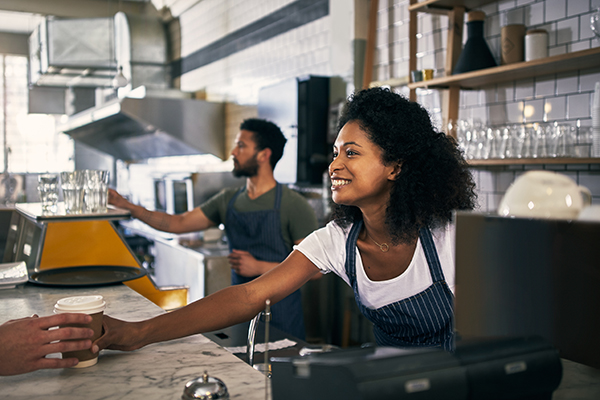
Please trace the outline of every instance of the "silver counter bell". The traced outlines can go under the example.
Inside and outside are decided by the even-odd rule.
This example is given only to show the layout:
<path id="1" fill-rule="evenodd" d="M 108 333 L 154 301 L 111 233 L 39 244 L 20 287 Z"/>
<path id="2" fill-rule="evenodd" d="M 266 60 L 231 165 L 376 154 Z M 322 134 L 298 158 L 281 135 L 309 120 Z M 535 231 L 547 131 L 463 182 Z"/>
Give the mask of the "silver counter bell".
<path id="1" fill-rule="evenodd" d="M 229 399 L 229 394 L 226 386 L 223 381 L 215 377 L 208 376 L 207 370 L 201 377 L 191 380 L 186 383 L 182 397 L 183 400 L 190 400 L 201 399 L 206 400 L 211 399 Z"/>

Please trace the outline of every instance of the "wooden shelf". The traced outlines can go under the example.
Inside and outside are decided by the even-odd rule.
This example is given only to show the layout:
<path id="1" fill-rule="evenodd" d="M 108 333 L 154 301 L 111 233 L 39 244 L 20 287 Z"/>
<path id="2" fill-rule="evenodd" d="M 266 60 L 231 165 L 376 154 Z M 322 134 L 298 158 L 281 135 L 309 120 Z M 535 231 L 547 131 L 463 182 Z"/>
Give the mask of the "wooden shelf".
<path id="1" fill-rule="evenodd" d="M 435 78 L 431 80 L 412 83 L 408 85 L 410 89 L 423 88 L 447 88 L 453 86 L 457 86 L 464 89 L 475 88 L 493 84 L 536 77 L 564 72 L 569 72 L 593 68 L 598 68 L 600 65 L 600 47 L 553 56 L 526 62 L 522 62 L 474 71 L 445 77 Z"/>
<path id="2" fill-rule="evenodd" d="M 578 164 L 600 164 L 600 158 L 522 158 L 518 159 L 514 158 L 507 158 L 505 159 L 474 159 L 468 160 L 469 165 L 474 166 L 494 166 L 517 165 L 531 165 L 554 164 L 563 164 L 567 165 Z"/>
<path id="3" fill-rule="evenodd" d="M 468 10 L 480 7 L 487 4 L 491 3 L 498 0 L 426 0 L 409 5 L 409 11 L 414 11 L 430 13 L 437 13 L 437 10 L 448 10 L 454 7 L 464 7 Z"/>
<path id="4" fill-rule="evenodd" d="M 458 119 L 461 89 L 474 89 L 501 83 L 595 68 L 600 68 L 600 47 L 552 56 L 536 60 L 500 66 L 408 84 L 411 101 L 417 101 L 416 89 L 443 89 L 442 122 L 444 126 L 449 121 Z M 418 28 L 417 19 L 418 13 L 447 14 L 449 28 L 447 41 L 445 71 L 452 71 L 459 57 L 462 47 L 464 18 L 467 11 L 498 1 L 494 0 L 411 0 L 408 8 L 410 12 L 409 39 L 409 71 L 417 69 L 417 39 Z M 600 164 L 600 158 L 532 158 L 518 159 L 505 159 L 469 160 L 469 165 L 476 167 L 496 167 L 510 165 L 577 164 Z"/>
<path id="5" fill-rule="evenodd" d="M 408 76 L 402 76 L 404 77 L 392 78 L 382 81 L 374 81 L 370 82 L 369 87 L 387 86 L 394 87 L 401 86 L 405 86 L 409 84 L 410 80 Z"/>

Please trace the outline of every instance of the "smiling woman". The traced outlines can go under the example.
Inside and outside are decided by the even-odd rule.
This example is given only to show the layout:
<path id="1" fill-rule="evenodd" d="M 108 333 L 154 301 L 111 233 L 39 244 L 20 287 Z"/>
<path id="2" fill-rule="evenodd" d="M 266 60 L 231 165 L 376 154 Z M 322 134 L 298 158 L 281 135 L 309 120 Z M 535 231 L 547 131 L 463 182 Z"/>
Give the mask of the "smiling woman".
<path id="1" fill-rule="evenodd" d="M 281 264 L 248 283 L 229 287 L 173 312 L 140 323 L 129 323 L 105 317 L 105 335 L 95 344 L 102 348 L 133 350 L 151 343 L 218 329 L 250 319 L 263 308 L 266 300 L 276 303 L 299 288 L 317 272 L 336 274 L 352 287 L 360 310 L 373 324 L 378 345 L 405 347 L 442 347 L 449 350 L 453 348 L 454 229 L 451 223 L 451 210 L 456 209 L 471 209 L 475 205 L 474 184 L 466 164 L 453 139 L 434 130 L 426 110 L 387 89 L 374 88 L 359 92 L 350 98 L 340 118 L 338 135 L 334 145 L 334 158 L 329 168 L 332 185 L 332 197 L 337 206 L 336 219 L 306 237 Z"/>
<path id="2" fill-rule="evenodd" d="M 343 129 L 357 124 L 368 146 L 373 148 L 371 158 L 379 153 L 378 162 L 389 168 L 393 168 L 397 178 L 389 181 L 389 198 L 394 200 L 386 204 L 386 225 L 394 242 L 411 241 L 417 237 L 419 229 L 424 226 L 432 227 L 450 221 L 452 209 L 472 209 L 475 204 L 475 186 L 466 162 L 457 147 L 454 139 L 435 129 L 426 110 L 417 103 L 409 101 L 401 96 L 384 89 L 378 88 L 359 92 L 347 105 L 338 122 L 339 139 L 350 129 L 357 135 L 357 127 Z M 337 202 L 333 218 L 352 223 L 360 214 L 360 209 L 344 202 Z M 335 160 L 329 169 L 333 176 L 336 165 Z M 372 160 L 364 165 L 373 168 Z M 365 155 L 354 156 L 364 159 Z"/>
<path id="3" fill-rule="evenodd" d="M 336 204 L 353 205 L 358 207 L 362 204 L 368 205 L 373 204 L 387 203 L 390 189 L 396 176 L 400 171 L 400 163 L 396 162 L 385 165 L 381 162 L 382 158 L 382 152 L 380 148 L 370 141 L 358 122 L 350 121 L 342 127 L 334 144 L 333 160 L 329 168 L 332 184 L 332 199 Z"/>
<path id="4" fill-rule="evenodd" d="M 453 209 L 472 209 L 475 203 L 474 184 L 466 163 L 452 138 L 434 129 L 427 113 L 422 107 L 386 89 L 376 88 L 360 92 L 351 98 L 343 111 L 338 125 L 339 133 L 334 145 L 333 158 L 329 170 L 332 181 L 332 197 L 336 205 L 333 214 L 334 221 L 296 247 L 323 271 L 333 271 L 352 286 L 361 312 L 374 324 L 374 331 L 378 344 L 397 346 L 442 346 L 449 349 L 453 344 L 454 232 L 451 217 Z M 341 259 L 333 259 L 331 254 L 342 254 Z"/>

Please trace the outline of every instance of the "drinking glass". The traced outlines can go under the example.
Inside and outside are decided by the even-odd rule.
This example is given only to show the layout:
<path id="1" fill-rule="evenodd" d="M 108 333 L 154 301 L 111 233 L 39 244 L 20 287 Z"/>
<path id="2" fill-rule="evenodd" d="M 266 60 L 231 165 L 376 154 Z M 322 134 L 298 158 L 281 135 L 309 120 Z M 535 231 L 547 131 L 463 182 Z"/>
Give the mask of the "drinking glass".
<path id="1" fill-rule="evenodd" d="M 573 146 L 573 133 L 570 125 L 563 125 L 555 123 L 550 126 L 547 132 L 549 151 L 549 157 L 565 157 L 570 155 L 569 153 Z"/>
<path id="2" fill-rule="evenodd" d="M 485 127 L 481 130 L 483 138 L 483 146 L 481 154 L 481 158 L 486 159 L 493 158 L 492 154 L 496 154 L 495 147 L 496 146 L 495 139 L 494 130 L 489 127 L 485 128 Z"/>
<path id="3" fill-rule="evenodd" d="M 486 139 L 485 127 L 481 121 L 474 121 L 473 126 L 472 135 L 473 159 L 479 159 L 483 158 L 484 147 Z"/>
<path id="4" fill-rule="evenodd" d="M 531 153 L 531 157 L 536 158 L 544 158 L 548 156 L 547 149 L 546 132 L 546 128 L 544 125 L 537 123 L 539 124 L 534 124 L 531 128 L 532 148 Z"/>
<path id="5" fill-rule="evenodd" d="M 518 138 L 517 125 L 507 126 L 506 125 L 504 133 L 505 149 L 505 154 L 506 158 L 517 158 L 518 142 Z"/>
<path id="6" fill-rule="evenodd" d="M 593 132 L 592 127 L 588 126 L 586 127 L 580 127 L 578 132 L 576 144 L 574 144 L 574 157 L 591 157 L 591 150 L 593 142 Z"/>
<path id="7" fill-rule="evenodd" d="M 576 157 L 576 146 L 578 138 L 577 131 L 577 127 L 570 125 L 565 125 L 565 137 L 564 144 L 565 148 L 564 155 L 566 157 Z"/>
<path id="8" fill-rule="evenodd" d="M 499 143 L 498 154 L 499 158 L 503 159 L 508 157 L 507 150 L 508 145 L 510 145 L 510 130 L 508 126 L 502 126 L 498 128 Z"/>
<path id="9" fill-rule="evenodd" d="M 497 159 L 505 157 L 504 152 L 503 142 L 502 129 L 498 127 L 493 127 L 495 128 L 491 128 L 491 134 L 493 138 L 491 142 L 489 158 Z"/>
<path id="10" fill-rule="evenodd" d="M 40 196 L 43 214 L 52 214 L 56 213 L 57 209 L 58 197 L 58 189 L 59 179 L 58 174 L 50 173 L 45 174 L 38 175 L 38 189 Z"/>
<path id="11" fill-rule="evenodd" d="M 468 138 L 467 139 L 468 124 L 466 120 L 462 120 L 462 119 L 457 122 L 455 129 L 456 129 L 456 134 L 459 148 L 462 152 L 464 157 L 468 158 L 467 152 L 469 147 Z"/>
<path id="12" fill-rule="evenodd" d="M 523 125 L 521 130 L 523 137 L 523 144 L 521 154 L 521 158 L 532 158 L 532 152 L 534 145 L 534 139 L 533 135 L 532 126 Z"/>
<path id="13" fill-rule="evenodd" d="M 74 171 L 72 172 L 61 172 L 61 186 L 63 193 L 65 212 L 68 214 L 81 214 L 84 210 L 84 186 L 85 176 L 83 171 Z"/>
<path id="14" fill-rule="evenodd" d="M 590 26 L 592 30 L 597 37 L 600 37 L 600 8 L 595 10 L 590 19 Z"/>
<path id="15" fill-rule="evenodd" d="M 467 123 L 465 134 L 467 144 L 467 148 L 466 155 L 468 159 L 477 159 L 481 158 L 481 153 L 483 145 L 482 140 L 481 133 L 482 123 L 478 120 L 474 120 Z"/>
<path id="16" fill-rule="evenodd" d="M 108 184 L 109 172 L 105 170 L 83 170 L 85 178 L 84 183 L 84 203 L 86 212 L 91 213 L 103 213 L 107 211 Z"/>
<path id="17" fill-rule="evenodd" d="M 525 126 L 521 125 L 515 125 L 512 130 L 514 151 L 514 157 L 519 158 L 523 158 L 528 156 L 528 149 L 529 141 L 528 132 Z"/>

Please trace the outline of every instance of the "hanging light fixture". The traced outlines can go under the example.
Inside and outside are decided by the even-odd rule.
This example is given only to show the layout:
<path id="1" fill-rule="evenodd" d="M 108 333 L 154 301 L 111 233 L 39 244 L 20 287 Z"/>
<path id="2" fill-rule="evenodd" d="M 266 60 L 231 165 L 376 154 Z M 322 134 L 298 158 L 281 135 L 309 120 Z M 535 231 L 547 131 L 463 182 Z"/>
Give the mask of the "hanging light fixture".
<path id="1" fill-rule="evenodd" d="M 123 67 L 119 65 L 119 71 L 117 75 L 113 78 L 112 82 L 112 86 L 115 88 L 121 88 L 127 86 L 129 82 L 129 80 L 124 76 L 123 71 Z"/>
<path id="2" fill-rule="evenodd" d="M 119 64 L 117 75 L 113 78 L 112 83 L 113 88 L 118 89 L 118 88 L 122 88 L 128 85 L 129 84 L 129 80 L 124 76 L 123 71 L 123 66 Z M 118 3 L 118 10 L 120 13 L 121 9 L 121 0 L 119 0 Z M 113 33 L 115 32 L 114 25 L 114 21 L 113 24 Z M 116 36 L 115 39 L 116 41 Z"/>

